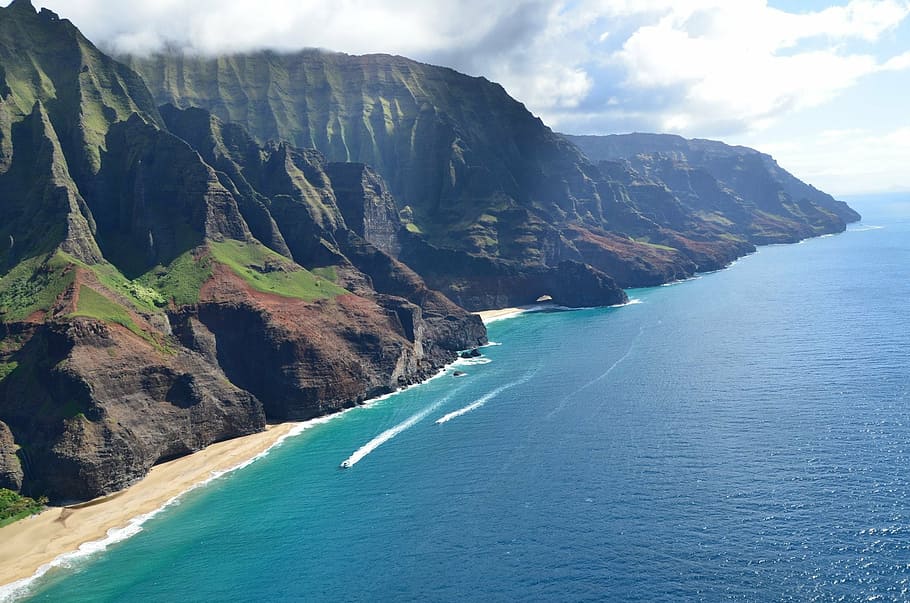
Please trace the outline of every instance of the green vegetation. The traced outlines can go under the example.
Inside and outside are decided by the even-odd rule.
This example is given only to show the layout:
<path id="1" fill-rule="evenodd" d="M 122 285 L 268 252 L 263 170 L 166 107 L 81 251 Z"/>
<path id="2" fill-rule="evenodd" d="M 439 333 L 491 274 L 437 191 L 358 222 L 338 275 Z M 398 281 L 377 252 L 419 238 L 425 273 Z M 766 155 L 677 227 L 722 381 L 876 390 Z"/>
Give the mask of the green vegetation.
<path id="1" fill-rule="evenodd" d="M 77 259 L 58 252 L 60 256 L 72 263 L 92 271 L 98 279 L 107 289 L 120 294 L 131 301 L 139 311 L 153 313 L 166 306 L 169 300 L 173 300 L 176 305 L 185 305 L 198 303 L 200 288 L 211 276 L 211 258 L 207 255 L 198 259 L 191 250 L 177 257 L 168 267 L 158 266 L 135 279 L 131 280 L 122 274 L 114 265 L 107 263 L 92 265 L 86 265 Z"/>
<path id="2" fill-rule="evenodd" d="M 650 242 L 646 237 L 642 238 L 636 239 L 633 238 L 632 240 L 640 244 L 646 245 L 646 246 L 666 251 L 674 252 L 679 250 L 672 247 L 655 243 Z"/>
<path id="3" fill-rule="evenodd" d="M 0 316 L 6 321 L 23 320 L 37 311 L 47 311 L 52 307 L 58 297 L 73 281 L 74 273 L 70 268 L 70 263 L 64 255 L 59 253 L 51 256 L 40 256 L 31 258 L 20 263 L 8 273 L 0 279 Z"/>
<path id="4" fill-rule="evenodd" d="M 24 518 L 41 512 L 48 501 L 44 496 L 36 500 L 22 496 L 17 493 L 7 489 L 0 489 L 0 527 L 2 527 Z"/>
<path id="5" fill-rule="evenodd" d="M 165 305 L 169 299 L 177 305 L 191 305 L 199 302 L 199 293 L 204 283 L 212 277 L 211 256 L 206 254 L 199 257 L 192 251 L 188 251 L 179 256 L 167 267 L 157 267 L 131 282 L 133 286 L 149 292 L 157 296 L 155 305 Z"/>
<path id="6" fill-rule="evenodd" d="M 9 362 L 0 362 L 0 382 L 7 378 L 10 374 L 18 368 L 18 362 L 13 361 Z"/>
<path id="7" fill-rule="evenodd" d="M 159 305 L 164 305 L 164 301 L 159 293 L 144 286 L 128 279 L 113 265 L 106 263 L 88 266 L 73 258 L 73 262 L 92 271 L 103 286 L 111 291 L 119 293 L 131 301 L 138 309 L 148 312 L 154 312 Z"/>
<path id="8" fill-rule="evenodd" d="M 211 242 L 210 246 L 214 259 L 228 267 L 255 289 L 262 292 L 311 301 L 316 299 L 329 298 L 347 293 L 347 291 L 331 282 L 295 265 L 282 256 L 260 245 L 231 240 L 220 242 Z"/>
<path id="9" fill-rule="evenodd" d="M 154 343 L 150 335 L 138 327 L 124 307 L 110 300 L 88 286 L 80 286 L 77 308 L 73 316 L 84 316 L 107 322 L 119 324 L 125 327 L 135 334 L 150 342 Z"/>
<path id="10" fill-rule="evenodd" d="M 320 277 L 333 283 L 336 283 L 338 278 L 336 266 L 327 266 L 325 267 L 321 267 L 311 270 L 312 273 Z"/>

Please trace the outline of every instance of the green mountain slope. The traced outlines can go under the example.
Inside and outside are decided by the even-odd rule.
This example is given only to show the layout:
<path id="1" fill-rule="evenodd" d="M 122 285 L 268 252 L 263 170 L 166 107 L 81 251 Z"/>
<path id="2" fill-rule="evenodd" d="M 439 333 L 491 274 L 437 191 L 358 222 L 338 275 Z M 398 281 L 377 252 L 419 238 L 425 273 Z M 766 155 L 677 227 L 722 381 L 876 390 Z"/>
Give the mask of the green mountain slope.
<path id="1" fill-rule="evenodd" d="M 728 213 L 709 212 L 676 199 L 657 173 L 639 172 L 626 163 L 593 165 L 576 146 L 550 130 L 496 84 L 446 69 L 387 55 L 352 56 L 311 50 L 287 54 L 260 52 L 205 58 L 172 51 L 148 57 L 121 57 L 144 77 L 157 101 L 180 107 L 200 107 L 247 129 L 261 144 L 273 138 L 319 149 L 331 161 L 356 161 L 371 165 L 388 182 L 406 229 L 399 254 L 429 281 L 468 308 L 504 301 L 493 289 L 516 288 L 516 276 L 540 293 L 560 294 L 551 290 L 556 272 L 582 277 L 574 262 L 591 266 L 597 271 L 584 276 L 591 283 L 603 271 L 624 286 L 656 284 L 722 266 L 762 242 L 786 240 L 841 230 L 854 215 L 823 195 L 779 203 L 771 189 L 756 191 L 760 204 L 734 198 Z M 743 162 L 744 179 L 752 181 L 768 171 L 765 164 Z M 754 228 L 730 228 L 740 209 Z M 484 278 L 474 277 L 469 266 L 483 266 Z M 784 188 L 795 190 L 798 181 L 791 179 Z M 560 277 L 562 283 L 580 282 Z"/>
<path id="2" fill-rule="evenodd" d="M 812 230 L 799 229 L 798 225 L 808 225 L 823 233 L 828 225 L 825 214 L 833 214 L 844 222 L 858 221 L 861 217 L 846 204 L 801 181 L 779 166 L 773 158 L 748 147 L 726 145 L 722 142 L 696 139 L 688 140 L 678 136 L 655 134 L 630 134 L 605 136 L 565 136 L 593 161 L 622 161 L 644 176 L 666 184 L 683 199 L 688 199 L 692 209 L 699 210 L 711 203 L 725 203 L 727 216 L 737 223 L 756 217 L 778 216 L 792 221 L 790 240 L 812 235 Z M 783 227 L 759 223 L 752 227 L 745 225 L 756 243 L 788 240 L 785 232 L 775 232 Z"/>
<path id="3" fill-rule="evenodd" d="M 486 342 L 484 326 L 368 240 L 400 227 L 394 205 L 378 175 L 365 176 L 363 165 L 332 172 L 321 154 L 286 144 L 261 146 L 237 126 L 227 125 L 203 111 L 158 110 L 139 76 L 99 51 L 68 22 L 45 10 L 38 13 L 27 0 L 19 0 L 0 12 L 0 382 L 0 487 L 61 499 L 86 499 L 119 489 L 145 474 L 152 465 L 217 441 L 263 429 L 266 420 L 305 419 L 351 405 L 433 374 L 459 350 Z M 354 231 L 345 223 L 345 214 L 361 216 Z M 334 179 L 342 192 L 344 210 L 337 204 Z M 373 211 L 376 204 L 393 204 L 387 211 Z"/>

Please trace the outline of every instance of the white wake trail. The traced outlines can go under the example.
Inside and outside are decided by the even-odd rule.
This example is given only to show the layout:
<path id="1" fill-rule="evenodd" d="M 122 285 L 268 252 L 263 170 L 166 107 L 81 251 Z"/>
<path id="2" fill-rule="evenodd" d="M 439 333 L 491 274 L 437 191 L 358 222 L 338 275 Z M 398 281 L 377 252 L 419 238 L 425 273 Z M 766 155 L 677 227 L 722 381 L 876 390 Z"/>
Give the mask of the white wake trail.
<path id="1" fill-rule="evenodd" d="M 524 377 L 508 384 L 498 387 L 470 404 L 457 410 L 451 412 L 441 417 L 434 422 L 437 424 L 443 424 L 456 418 L 479 408 L 503 392 L 507 390 L 527 382 L 537 371 L 536 370 Z"/>
<path id="2" fill-rule="evenodd" d="M 449 413 L 441 417 L 434 422 L 437 424 L 442 424 L 478 408 L 484 405 L 487 401 L 494 396 L 487 395 L 469 405 L 455 411 Z"/>
<path id="3" fill-rule="evenodd" d="M 353 466 L 380 446 L 416 424 L 451 398 L 452 394 L 449 394 L 425 409 L 413 415 L 404 421 L 393 427 L 384 431 L 354 452 L 351 456 L 341 463 L 341 468 L 349 468 Z"/>
<path id="4" fill-rule="evenodd" d="M 579 393 L 583 391 L 608 377 L 612 372 L 630 356 L 634 349 L 644 330 L 643 324 L 638 333 L 632 341 L 625 353 L 600 375 L 563 397 L 556 408 L 546 415 L 546 420 L 550 420 L 567 406 L 569 400 Z"/>

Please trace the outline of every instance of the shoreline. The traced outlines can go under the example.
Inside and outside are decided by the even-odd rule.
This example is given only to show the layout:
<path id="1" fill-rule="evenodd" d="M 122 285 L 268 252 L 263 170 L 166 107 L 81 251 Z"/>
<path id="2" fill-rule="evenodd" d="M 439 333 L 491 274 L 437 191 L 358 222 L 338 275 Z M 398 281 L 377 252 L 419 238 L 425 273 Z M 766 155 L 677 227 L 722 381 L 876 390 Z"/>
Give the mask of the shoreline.
<path id="1" fill-rule="evenodd" d="M 0 548 L 0 603 L 15 601 L 26 594 L 34 582 L 56 567 L 68 568 L 73 561 L 101 551 L 140 532 L 144 523 L 176 502 L 186 494 L 224 475 L 243 468 L 263 457 L 287 439 L 317 425 L 325 423 L 354 409 L 371 406 L 406 390 L 426 383 L 446 374 L 454 362 L 440 368 L 436 374 L 422 381 L 365 401 L 361 404 L 303 422 L 292 422 L 267 425 L 265 431 L 215 443 L 201 450 L 153 467 L 148 474 L 132 485 L 120 491 L 74 505 L 49 507 L 41 513 L 0 528 L 0 540 L 6 545 Z"/>
<path id="2" fill-rule="evenodd" d="M 536 304 L 532 305 L 528 305 L 504 308 L 479 311 L 473 313 L 481 318 L 484 325 L 497 321 L 515 317 L 528 312 L 548 306 L 546 304 Z"/>
<path id="3" fill-rule="evenodd" d="M 287 438 L 318 422 L 324 422 L 323 418 L 303 423 L 286 423 L 268 426 L 265 431 L 216 443 L 194 453 L 153 467 L 147 475 L 135 484 L 123 490 L 88 502 L 66 507 L 50 507 L 41 513 L 18 521 L 0 529 L 0 540 L 5 544 L 0 549 L 0 601 L 15 600 L 36 579 L 58 566 L 66 567 L 71 560 L 103 549 L 140 531 L 143 523 L 187 493 L 225 474 L 244 467 L 264 455 Z"/>
<path id="4" fill-rule="evenodd" d="M 51 507 L 39 514 L 0 528 L 0 540 L 6 545 L 0 548 L 0 603 L 16 600 L 26 594 L 34 581 L 57 567 L 68 568 L 76 560 L 96 553 L 141 531 L 143 524 L 191 491 L 227 474 L 244 467 L 264 456 L 285 440 L 317 424 L 323 423 L 356 408 L 370 405 L 444 375 L 452 364 L 441 367 L 437 374 L 423 381 L 367 401 L 359 405 L 304 422 L 269 425 L 265 431 L 216 443 L 194 453 L 153 467 L 145 477 L 126 489 L 89 501 L 64 507 Z M 528 305 L 474 312 L 485 325 L 555 305 L 546 302 Z M 665 286 L 699 278 L 703 273 L 697 273 L 690 278 L 661 285 Z M 742 256 L 716 272 L 724 271 L 741 260 Z M 631 299 L 625 306 L 640 302 Z"/>

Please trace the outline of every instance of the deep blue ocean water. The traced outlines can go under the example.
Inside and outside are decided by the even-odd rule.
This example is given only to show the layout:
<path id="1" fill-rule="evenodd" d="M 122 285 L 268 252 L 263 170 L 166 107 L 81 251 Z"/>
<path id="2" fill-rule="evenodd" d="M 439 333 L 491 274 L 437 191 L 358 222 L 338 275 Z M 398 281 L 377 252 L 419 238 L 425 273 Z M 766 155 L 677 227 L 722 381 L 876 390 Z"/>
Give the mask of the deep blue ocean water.
<path id="1" fill-rule="evenodd" d="M 788 246 L 765 247 L 726 270 L 672 286 L 629 292 L 639 303 L 620 308 L 532 314 L 491 324 L 485 364 L 462 366 L 468 377 L 444 376 L 368 407 L 351 411 L 285 442 L 266 458 L 195 491 L 147 523 L 140 534 L 41 579 L 30 595 L 32 601 L 509 601 L 513 600 L 718 601 L 910 601 L 910 204 L 883 198 L 854 203 L 867 217 L 847 233 Z M 358 461 L 349 469 L 338 468 L 348 458 Z"/>

